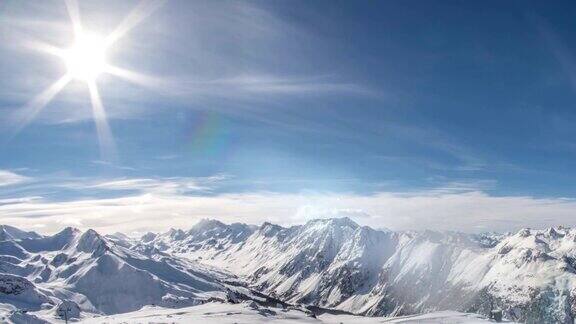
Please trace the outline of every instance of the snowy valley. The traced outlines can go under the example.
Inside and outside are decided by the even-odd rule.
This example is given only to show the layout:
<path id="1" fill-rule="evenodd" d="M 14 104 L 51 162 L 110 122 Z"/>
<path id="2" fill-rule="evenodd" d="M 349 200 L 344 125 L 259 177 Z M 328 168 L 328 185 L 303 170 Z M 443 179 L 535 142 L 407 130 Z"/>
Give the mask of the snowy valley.
<path id="1" fill-rule="evenodd" d="M 552 228 L 545 230 L 524 230 L 506 235 L 445 232 L 398 232 L 379 230 L 359 225 L 347 218 L 313 220 L 303 225 L 284 227 L 268 223 L 262 225 L 226 224 L 213 220 L 203 220 L 188 230 L 173 229 L 163 233 L 148 233 L 136 239 L 123 234 L 101 235 L 91 229 L 85 232 L 69 227 L 50 237 L 8 226 L 0 227 L 0 310 L 3 323 L 31 323 L 62 322 L 64 315 L 72 320 L 93 323 L 194 322 L 200 319 L 208 323 L 251 323 L 276 321 L 284 323 L 367 323 L 385 322 L 462 323 L 485 322 L 485 317 L 501 312 L 506 320 L 531 323 L 572 323 L 576 313 L 576 229 Z"/>

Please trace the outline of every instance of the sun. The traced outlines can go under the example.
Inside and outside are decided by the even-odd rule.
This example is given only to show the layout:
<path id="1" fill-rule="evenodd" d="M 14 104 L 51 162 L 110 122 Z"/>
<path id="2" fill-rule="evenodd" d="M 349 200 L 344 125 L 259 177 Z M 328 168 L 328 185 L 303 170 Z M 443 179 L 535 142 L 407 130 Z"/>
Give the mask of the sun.
<path id="1" fill-rule="evenodd" d="M 107 47 L 104 38 L 94 34 L 84 33 L 78 36 L 73 46 L 65 50 L 61 56 L 66 66 L 68 74 L 74 79 L 89 82 L 96 80 L 98 76 L 105 72 L 107 67 L 106 56 Z"/>
<path id="2" fill-rule="evenodd" d="M 15 123 L 13 136 L 34 119 L 37 114 L 48 104 L 73 80 L 84 82 L 87 86 L 100 147 L 103 160 L 113 160 L 116 154 L 114 139 L 108 123 L 106 110 L 101 98 L 97 80 L 99 76 L 106 74 L 115 76 L 134 84 L 154 88 L 158 83 L 158 79 L 150 76 L 116 66 L 107 60 L 107 51 L 133 28 L 160 7 L 164 1 L 141 1 L 110 33 L 103 37 L 99 35 L 91 33 L 83 27 L 78 0 L 64 0 L 70 20 L 70 24 L 74 37 L 74 42 L 69 48 L 63 48 L 35 39 L 30 39 L 27 43 L 31 48 L 60 58 L 66 67 L 66 72 L 27 103 L 19 113 L 20 119 Z"/>

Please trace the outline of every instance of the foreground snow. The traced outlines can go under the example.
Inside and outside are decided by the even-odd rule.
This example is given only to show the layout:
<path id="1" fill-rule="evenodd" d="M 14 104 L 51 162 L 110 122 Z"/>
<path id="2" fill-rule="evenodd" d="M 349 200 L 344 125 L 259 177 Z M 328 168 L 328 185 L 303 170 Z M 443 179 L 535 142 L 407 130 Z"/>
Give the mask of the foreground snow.
<path id="1" fill-rule="evenodd" d="M 279 308 L 269 308 L 259 307 L 251 303 L 232 304 L 211 303 L 203 305 L 176 309 L 170 309 L 151 307 L 139 311 L 123 314 L 82 320 L 81 323 L 128 323 L 203 323 L 207 324 L 278 323 L 318 323 L 335 324 L 344 323 L 349 324 L 388 323 L 448 323 L 455 324 L 462 323 L 471 324 L 476 323 L 481 324 L 490 322 L 478 315 L 454 312 L 437 312 L 428 314 L 398 318 L 373 318 L 344 315 L 322 315 L 317 318 L 313 318 L 298 310 L 286 310 Z"/>

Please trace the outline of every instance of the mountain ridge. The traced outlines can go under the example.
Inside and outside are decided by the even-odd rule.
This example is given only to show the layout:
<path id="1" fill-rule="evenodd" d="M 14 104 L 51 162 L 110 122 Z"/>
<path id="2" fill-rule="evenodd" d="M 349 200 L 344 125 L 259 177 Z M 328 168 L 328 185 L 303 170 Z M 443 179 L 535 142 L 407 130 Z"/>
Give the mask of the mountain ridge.
<path id="1" fill-rule="evenodd" d="M 477 312 L 487 314 L 494 308 L 502 309 L 508 319 L 522 321 L 532 320 L 567 323 L 574 318 L 576 278 L 572 270 L 576 265 L 571 246 L 576 252 L 576 243 L 570 237 L 576 236 L 576 230 L 559 227 L 542 230 L 522 229 L 515 233 L 503 234 L 486 233 L 478 234 L 432 231 L 385 231 L 359 225 L 347 218 L 311 220 L 305 224 L 286 227 L 264 223 L 242 242 L 217 245 L 209 244 L 211 237 L 195 238 L 195 246 L 202 245 L 200 249 L 188 248 L 185 243 L 151 241 L 148 245 L 169 247 L 165 252 L 223 268 L 246 279 L 253 288 L 287 301 L 339 309 L 365 315 L 404 315 L 446 309 Z M 534 297 L 547 311 L 535 312 Z M 559 284 L 556 278 L 562 278 L 564 284 Z"/>
<path id="2" fill-rule="evenodd" d="M 179 308 L 216 300 L 235 303 L 240 299 L 260 302 L 264 299 L 291 306 L 302 305 L 371 316 L 399 316 L 443 310 L 473 312 L 488 315 L 492 310 L 501 309 L 507 319 L 524 322 L 570 323 L 576 313 L 576 230 L 562 227 L 541 230 L 523 229 L 515 233 L 501 234 L 469 234 L 457 232 L 381 230 L 359 225 L 348 218 L 313 219 L 304 224 L 285 227 L 269 223 L 257 226 L 238 223 L 226 224 L 216 220 L 203 220 L 188 229 L 173 229 L 160 233 L 148 233 L 139 238 L 130 237 L 121 233 L 102 235 L 91 229 L 84 231 L 69 227 L 51 236 L 9 228 L 10 235 L 0 242 L 0 282 L 6 282 L 9 288 L 0 291 L 0 303 L 13 301 L 13 307 L 23 307 L 21 297 L 27 295 L 32 309 L 43 309 L 70 302 L 74 303 L 84 312 L 95 314 L 113 314 L 133 311 L 148 305 Z M 16 299 L 15 291 L 26 292 Z"/>

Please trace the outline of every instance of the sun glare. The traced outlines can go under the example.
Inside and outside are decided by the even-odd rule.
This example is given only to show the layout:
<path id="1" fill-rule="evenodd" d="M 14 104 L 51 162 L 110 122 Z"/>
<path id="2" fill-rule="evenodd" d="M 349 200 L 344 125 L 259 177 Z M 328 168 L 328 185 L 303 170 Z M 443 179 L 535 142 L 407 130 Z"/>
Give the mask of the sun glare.
<path id="1" fill-rule="evenodd" d="M 63 55 L 63 59 L 66 65 L 69 75 L 75 79 L 88 82 L 93 81 L 106 70 L 106 45 L 104 39 L 95 35 L 86 34 L 79 36 L 73 46 L 65 51 Z"/>

